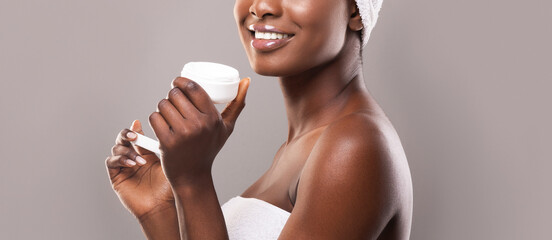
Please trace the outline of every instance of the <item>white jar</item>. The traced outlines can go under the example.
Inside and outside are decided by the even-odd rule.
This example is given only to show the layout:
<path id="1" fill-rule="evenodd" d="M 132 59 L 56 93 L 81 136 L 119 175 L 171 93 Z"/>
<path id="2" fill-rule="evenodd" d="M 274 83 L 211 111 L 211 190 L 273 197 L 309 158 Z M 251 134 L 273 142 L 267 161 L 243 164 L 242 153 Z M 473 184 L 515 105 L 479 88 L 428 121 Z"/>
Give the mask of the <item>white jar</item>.
<path id="1" fill-rule="evenodd" d="M 236 97 L 240 80 L 238 70 L 226 65 L 209 62 L 190 62 L 185 64 L 181 73 L 181 76 L 192 80 L 198 83 L 207 93 L 214 103 L 227 103 L 231 101 Z"/>

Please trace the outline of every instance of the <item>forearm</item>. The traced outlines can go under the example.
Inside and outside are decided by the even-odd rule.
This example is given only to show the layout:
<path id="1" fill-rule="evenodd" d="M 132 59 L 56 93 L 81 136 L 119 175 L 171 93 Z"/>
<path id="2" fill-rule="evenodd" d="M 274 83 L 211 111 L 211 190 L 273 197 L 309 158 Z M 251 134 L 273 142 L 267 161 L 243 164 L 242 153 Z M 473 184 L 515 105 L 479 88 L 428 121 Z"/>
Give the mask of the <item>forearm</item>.
<path id="1" fill-rule="evenodd" d="M 178 218 L 176 208 L 173 204 L 172 206 L 161 207 L 157 210 L 149 213 L 143 216 L 138 219 L 144 233 L 149 240 L 180 240 L 179 226 L 178 222 Z"/>
<path id="2" fill-rule="evenodd" d="M 182 239 L 193 240 L 201 239 L 216 240 L 228 239 L 228 235 L 223 215 L 215 190 L 211 175 L 204 180 L 176 188 L 173 188 L 173 193 L 176 199 L 175 200 Z"/>

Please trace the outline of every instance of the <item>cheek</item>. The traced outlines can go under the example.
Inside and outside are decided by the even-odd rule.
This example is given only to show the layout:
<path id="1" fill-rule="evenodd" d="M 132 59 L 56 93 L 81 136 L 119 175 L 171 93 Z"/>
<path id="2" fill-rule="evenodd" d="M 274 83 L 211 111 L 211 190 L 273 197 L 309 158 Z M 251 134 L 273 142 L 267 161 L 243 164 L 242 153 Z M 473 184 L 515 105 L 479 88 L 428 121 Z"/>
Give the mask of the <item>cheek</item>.
<path id="1" fill-rule="evenodd" d="M 313 0 L 311 1 L 303 1 L 304 4 L 294 5 L 289 12 L 289 17 L 301 27 L 300 35 L 297 39 L 295 53 L 289 60 L 292 65 L 304 67 L 303 71 L 327 62 L 335 58 L 341 51 L 345 42 L 348 20 L 346 4 L 338 4 L 333 0 Z"/>
<path id="2" fill-rule="evenodd" d="M 233 11 L 235 20 L 238 24 L 245 19 L 247 15 L 249 12 L 249 6 L 251 6 L 251 0 L 236 0 L 235 2 Z"/>
<path id="3" fill-rule="evenodd" d="M 236 29 L 244 48 L 246 51 L 248 56 L 250 55 L 248 52 L 250 43 L 245 41 L 244 37 L 244 34 L 248 34 L 249 32 L 243 29 L 244 27 L 244 23 L 246 19 L 249 15 L 249 10 L 252 3 L 252 0 L 236 0 L 234 6 L 234 11 L 233 9 L 236 25 Z"/>
<path id="4" fill-rule="evenodd" d="M 347 28 L 348 18 L 346 4 L 336 4 L 336 0 L 316 0 L 314 1 L 308 1 L 312 3 L 304 9 L 300 9 L 301 11 L 296 12 L 296 17 L 303 27 L 305 34 L 308 34 L 310 43 L 304 46 L 311 46 L 317 49 L 322 54 L 329 52 L 335 53 L 337 49 L 341 49 L 345 39 L 345 35 Z"/>
<path id="5" fill-rule="evenodd" d="M 314 21 L 308 25 L 303 29 L 304 38 L 300 40 L 304 41 L 300 44 L 304 47 L 304 50 L 309 52 L 313 54 L 312 57 L 316 57 L 318 54 L 320 58 L 321 57 L 329 55 L 335 55 L 342 49 L 345 39 L 346 28 L 340 25 L 338 21 L 327 21 L 322 20 L 318 21 Z"/>

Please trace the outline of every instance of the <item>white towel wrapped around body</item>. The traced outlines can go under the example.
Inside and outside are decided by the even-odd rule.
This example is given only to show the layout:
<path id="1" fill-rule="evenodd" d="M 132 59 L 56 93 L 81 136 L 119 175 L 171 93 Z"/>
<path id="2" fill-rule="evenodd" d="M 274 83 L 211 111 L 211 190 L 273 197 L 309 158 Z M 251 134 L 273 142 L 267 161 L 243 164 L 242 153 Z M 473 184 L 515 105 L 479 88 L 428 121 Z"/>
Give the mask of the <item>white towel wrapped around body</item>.
<path id="1" fill-rule="evenodd" d="M 282 209 L 267 202 L 254 198 L 245 198 L 238 196 L 231 199 L 222 206 L 222 209 L 226 224 L 230 240 L 273 240 L 277 239 L 281 232 L 290 215 L 290 213 Z"/>

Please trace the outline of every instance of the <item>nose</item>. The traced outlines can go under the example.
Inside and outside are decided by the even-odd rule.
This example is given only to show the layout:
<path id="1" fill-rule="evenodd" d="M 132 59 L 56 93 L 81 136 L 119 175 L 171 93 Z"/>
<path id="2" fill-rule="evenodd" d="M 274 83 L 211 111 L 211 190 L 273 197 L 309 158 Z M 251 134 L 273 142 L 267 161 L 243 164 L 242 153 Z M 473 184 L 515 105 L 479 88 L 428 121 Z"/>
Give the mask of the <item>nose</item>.
<path id="1" fill-rule="evenodd" d="M 272 16 L 281 16 L 282 12 L 281 4 L 281 0 L 254 0 L 251 6 L 250 7 L 249 12 L 254 16 L 260 19 L 267 18 L 265 17 Z"/>

